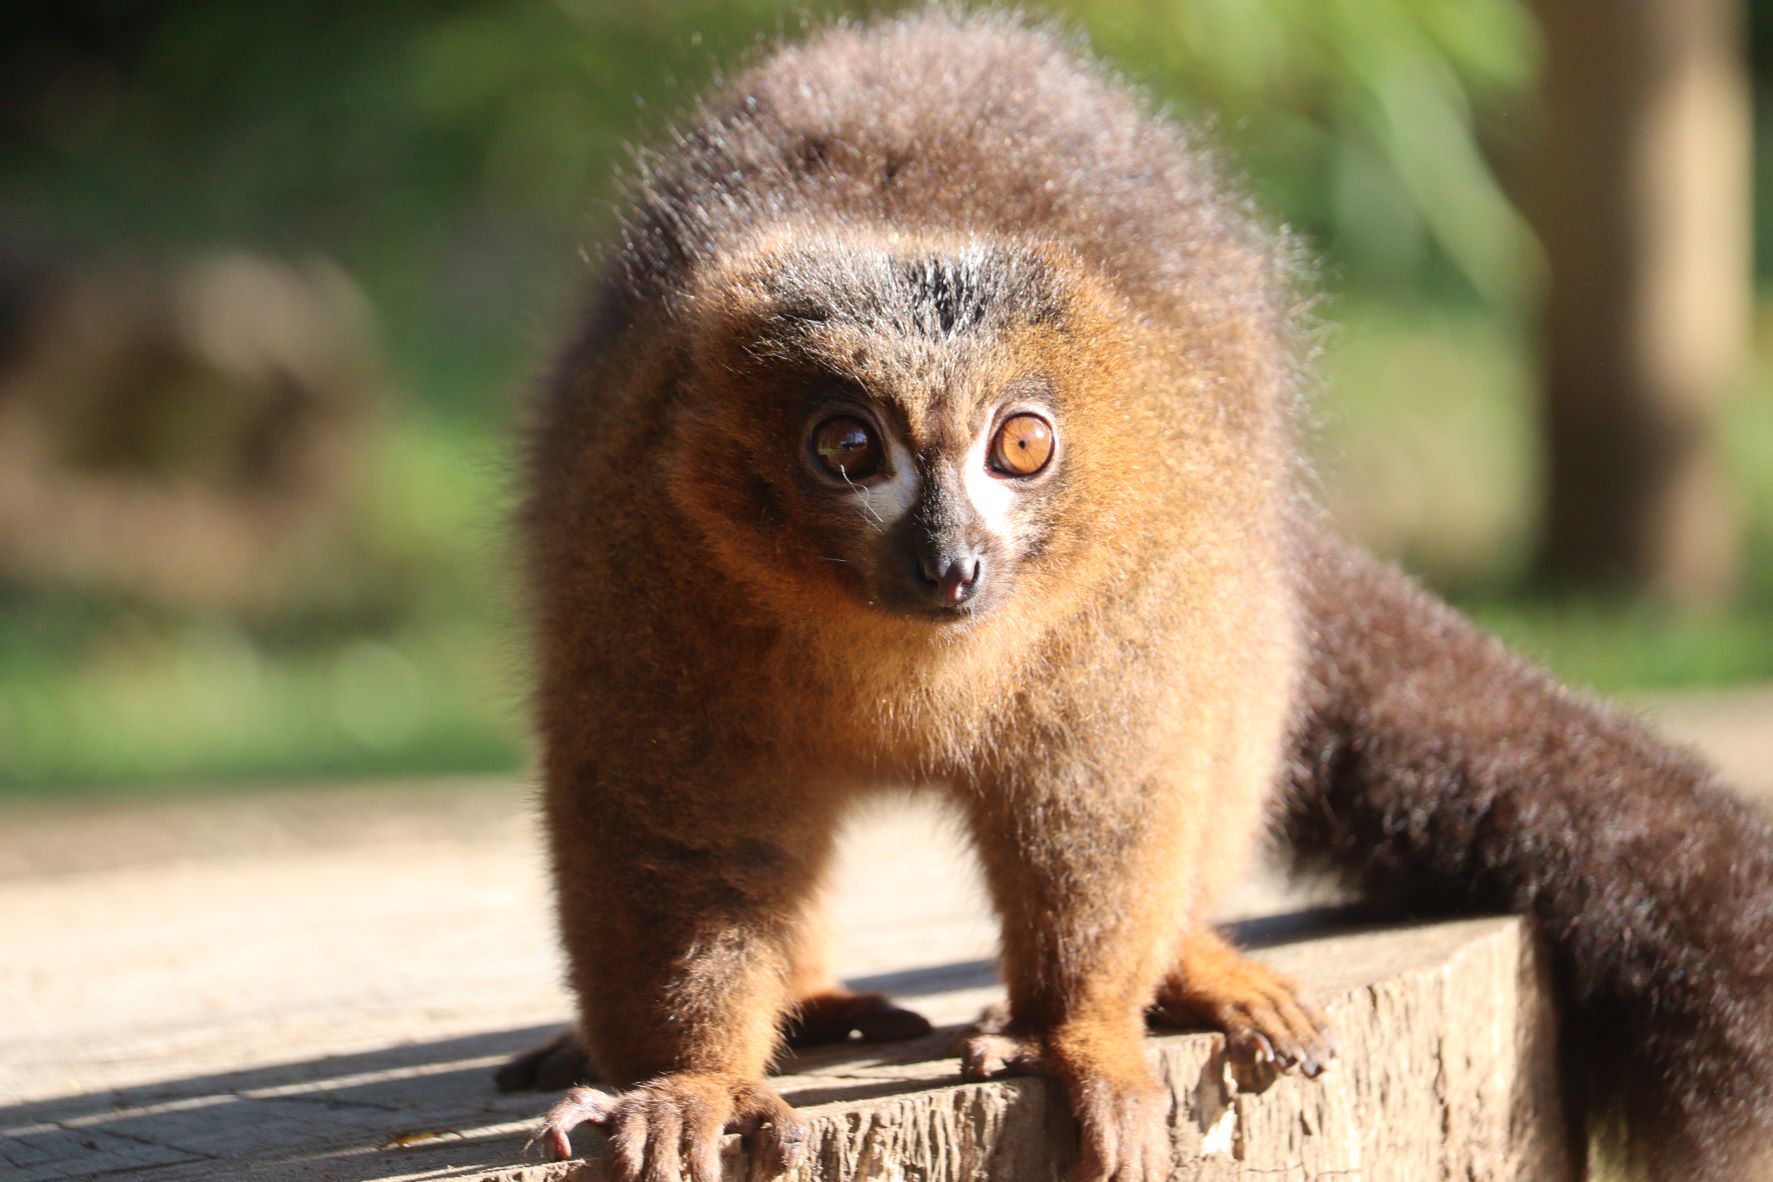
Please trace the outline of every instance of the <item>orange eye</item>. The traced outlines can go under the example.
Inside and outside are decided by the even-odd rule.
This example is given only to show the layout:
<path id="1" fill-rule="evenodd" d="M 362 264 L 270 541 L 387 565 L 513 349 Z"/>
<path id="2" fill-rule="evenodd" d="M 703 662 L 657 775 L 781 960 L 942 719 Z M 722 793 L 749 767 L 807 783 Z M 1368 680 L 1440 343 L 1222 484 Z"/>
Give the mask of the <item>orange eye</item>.
<path id="1" fill-rule="evenodd" d="M 860 480 L 873 475 L 881 468 L 885 452 L 870 426 L 855 416 L 839 415 L 825 420 L 816 427 L 811 437 L 811 447 L 818 462 L 830 475 L 841 480 Z"/>
<path id="2" fill-rule="evenodd" d="M 1043 418 L 1033 413 L 1020 413 L 1007 418 L 1000 426 L 990 448 L 990 463 L 993 469 L 1007 476 L 1028 477 L 1039 473 L 1049 464 L 1054 450 L 1054 436 L 1052 426 Z"/>

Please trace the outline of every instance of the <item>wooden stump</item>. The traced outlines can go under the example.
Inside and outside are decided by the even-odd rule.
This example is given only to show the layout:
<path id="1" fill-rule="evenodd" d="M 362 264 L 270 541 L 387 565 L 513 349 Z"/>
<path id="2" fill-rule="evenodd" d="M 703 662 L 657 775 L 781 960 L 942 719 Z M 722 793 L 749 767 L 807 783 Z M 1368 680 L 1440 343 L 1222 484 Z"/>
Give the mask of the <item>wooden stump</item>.
<path id="1" fill-rule="evenodd" d="M 1482 920 L 1302 936 L 1265 949 L 1264 957 L 1314 985 L 1338 1024 L 1343 1050 L 1334 1068 L 1319 1080 L 1246 1073 L 1231 1065 L 1218 1035 L 1178 1034 L 1155 1039 L 1153 1049 L 1175 1101 L 1171 1123 L 1182 1179 L 1220 1180 L 1353 1178 L 1407 1182 L 1476 1178 L 1544 1182 L 1574 1178 L 1555 1070 L 1554 1024 L 1541 961 L 1517 920 Z M 233 1072 L 0 1111 L 0 1154 L 14 1182 L 128 1177 L 133 1182 L 460 1178 L 522 1182 L 600 1179 L 602 1136 L 586 1130 L 577 1140 L 587 1159 L 546 1165 L 525 1157 L 525 1142 L 546 1097 L 494 1095 L 490 1067 L 538 1032 L 531 1030 L 454 1039 L 356 1056 Z M 806 1161 L 793 1177 L 824 1182 L 1059 1178 L 1071 1135 L 1055 1090 L 1039 1079 L 962 1084 L 949 1048 L 960 1027 L 950 1027 L 914 1044 L 823 1049 L 790 1062 L 776 1084 L 814 1123 Z M 877 980 L 917 1005 L 980 984 L 988 969 L 974 964 Z M 727 1178 L 756 1178 L 738 1137 L 727 1138 Z"/>
<path id="2" fill-rule="evenodd" d="M 494 782 L 296 790 L 78 809 L 0 808 L 0 1177 L 7 1182 L 365 1182 L 372 1179 L 597 1180 L 602 1136 L 587 1129 L 574 1139 L 585 1160 L 548 1164 L 523 1149 L 551 1095 L 497 1095 L 491 1073 L 506 1057 L 553 1032 L 570 1011 L 528 789 Z M 1505 918 L 1365 929 L 1276 878 L 1257 876 L 1227 902 L 1227 915 L 1270 916 L 1236 925 L 1239 938 L 1263 959 L 1308 984 L 1337 1022 L 1343 1054 L 1321 1080 L 1255 1078 L 1231 1069 L 1218 1035 L 1166 1034 L 1152 1044 L 1176 1103 L 1172 1121 L 1181 1179 L 1529 1180 L 1570 1179 L 1543 962 L 1519 922 Z M 956 829 L 929 807 L 903 805 L 864 814 L 845 836 L 833 904 L 842 970 L 861 988 L 885 990 L 947 1029 L 917 1043 L 820 1049 L 787 1063 L 777 1085 L 816 1125 L 802 1179 L 1039 1180 L 1054 1177 L 1072 1135 L 1055 1091 L 1039 1079 L 963 1084 L 950 1044 L 962 1024 L 1001 995 L 990 960 L 996 926 Z M 729 1139 L 729 1176 L 748 1176 L 743 1147 Z"/>

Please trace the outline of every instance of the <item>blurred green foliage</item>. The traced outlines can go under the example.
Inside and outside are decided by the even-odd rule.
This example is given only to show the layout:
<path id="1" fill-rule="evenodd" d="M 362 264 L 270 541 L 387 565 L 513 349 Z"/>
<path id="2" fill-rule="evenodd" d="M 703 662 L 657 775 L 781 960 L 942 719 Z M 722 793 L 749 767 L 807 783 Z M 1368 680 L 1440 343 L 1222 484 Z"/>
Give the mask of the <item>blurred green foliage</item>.
<path id="1" fill-rule="evenodd" d="M 0 794 L 49 791 L 72 786 L 124 788 L 195 781 L 509 770 L 518 765 L 522 693 L 520 634 L 510 616 L 509 551 L 502 529 L 507 510 L 504 433 L 469 420 L 412 413 L 399 422 L 379 451 L 355 511 L 331 546 L 316 554 L 301 598 L 276 610 L 227 614 L 174 608 L 135 599 L 0 588 Z"/>
<path id="2" fill-rule="evenodd" d="M 1485 148 L 1517 148 L 1536 54 L 1533 24 L 1518 0 L 1209 0 L 1163 5 L 1130 4 L 1122 0 L 1081 0 L 1074 10 L 1098 47 L 1190 117 L 1213 128 L 1265 204 L 1325 249 L 1348 283 L 1420 288 L 1458 278 L 1492 302 L 1518 300 L 1528 253 L 1526 228 L 1501 189 Z"/>
<path id="3" fill-rule="evenodd" d="M 218 246 L 335 258 L 362 283 L 382 319 L 401 400 L 358 507 L 309 565 L 302 594 L 273 612 L 218 617 L 120 599 L 0 587 L 0 792 L 200 779 L 506 769 L 521 760 L 522 654 L 505 546 L 508 438 L 523 381 L 612 227 L 626 143 L 654 140 L 716 70 L 802 22 L 799 8 L 769 0 L 390 0 L 355 6 L 308 0 L 84 0 L 10 7 L 0 18 L 0 232 L 69 256 L 169 257 Z M 1532 246 L 1500 182 L 1531 133 L 1536 34 L 1523 0 L 1079 0 L 1049 7 L 1168 108 L 1203 123 L 1271 216 L 1300 232 L 1324 260 L 1332 335 L 1319 435 L 1326 487 L 1344 516 L 1465 595 L 1484 618 L 1573 677 L 1608 688 L 1695 683 L 1773 674 L 1769 618 L 1747 609 L 1678 623 L 1643 605 L 1542 603 L 1504 594 L 1533 533 L 1537 464 L 1524 304 L 1535 264 Z M 1744 401 L 1736 441 L 1761 555 L 1773 553 L 1773 418 L 1763 397 Z M 1754 586 L 1773 596 L 1773 570 L 1759 569 Z M 1757 54 L 1770 8 L 1756 3 Z M 813 19 L 862 8 L 823 5 Z"/>
<path id="4" fill-rule="evenodd" d="M 721 63 L 741 58 L 760 36 L 799 28 L 801 9 L 769 0 L 679 0 L 649 7 L 602 0 L 389 0 L 373 3 L 87 0 L 76 4 L 15 6 L 0 26 L 0 157 L 9 216 L 72 247 L 151 252 L 224 243 L 333 255 L 368 284 L 405 354 L 425 360 L 446 339 L 466 342 L 447 364 L 493 349 L 507 365 L 517 327 L 551 308 L 578 265 L 578 246 L 602 238 L 626 142 L 654 137 Z M 1513 294 L 1525 246 L 1518 219 L 1499 190 L 1476 130 L 1509 142 L 1533 67 L 1533 28 L 1518 0 L 1204 0 L 1158 5 L 1119 0 L 1082 0 L 1058 13 L 1159 98 L 1190 116 L 1212 115 L 1217 134 L 1270 210 L 1318 242 L 1350 282 L 1462 279 L 1495 299 Z M 431 401 L 488 401 L 484 385 L 421 384 Z M 822 5 L 813 20 L 859 7 Z"/>

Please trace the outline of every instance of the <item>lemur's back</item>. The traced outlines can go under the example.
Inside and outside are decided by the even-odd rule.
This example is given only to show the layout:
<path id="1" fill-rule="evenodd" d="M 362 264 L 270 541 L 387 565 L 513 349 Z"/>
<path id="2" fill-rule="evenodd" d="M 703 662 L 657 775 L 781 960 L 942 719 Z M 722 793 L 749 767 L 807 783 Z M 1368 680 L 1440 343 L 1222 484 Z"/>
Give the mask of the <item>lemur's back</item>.
<path id="1" fill-rule="evenodd" d="M 1151 120 L 1143 104 L 1068 40 L 1008 13 L 977 14 L 960 22 L 932 13 L 876 26 L 838 26 L 772 54 L 765 65 L 739 73 L 713 97 L 670 151 L 651 156 L 637 215 L 630 226 L 625 257 L 639 275 L 670 281 L 736 235 L 809 217 L 825 228 L 835 220 L 950 233 L 996 235 L 1062 244 L 1096 265 L 1136 302 L 1210 301 L 1216 295 L 1242 303 L 1279 292 L 1278 244 L 1237 203 L 1229 203 L 1207 157 L 1171 122 Z"/>

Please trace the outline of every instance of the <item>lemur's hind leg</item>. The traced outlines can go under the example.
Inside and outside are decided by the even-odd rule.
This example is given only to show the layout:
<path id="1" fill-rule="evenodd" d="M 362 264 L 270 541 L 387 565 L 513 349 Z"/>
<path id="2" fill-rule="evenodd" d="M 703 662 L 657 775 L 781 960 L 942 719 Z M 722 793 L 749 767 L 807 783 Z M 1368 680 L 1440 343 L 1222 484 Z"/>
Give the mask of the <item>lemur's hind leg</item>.
<path id="1" fill-rule="evenodd" d="M 578 1084 L 590 1084 L 598 1081 L 598 1076 L 591 1065 L 583 1043 L 576 1030 L 568 1027 L 540 1043 L 519 1052 L 494 1072 L 495 1087 L 501 1092 L 534 1091 L 559 1091 Z"/>
<path id="2" fill-rule="evenodd" d="M 783 1041 L 792 1048 L 857 1041 L 871 1043 L 906 1040 L 930 1033 L 932 1025 L 921 1015 L 898 1006 L 882 993 L 856 993 L 839 985 L 829 971 L 825 932 L 820 919 L 809 918 L 807 931 L 793 952 L 796 964 L 791 983 L 798 1000 L 783 1023 Z M 569 1027 L 511 1058 L 494 1073 L 498 1091 L 558 1091 L 577 1084 L 597 1083 L 599 1078 L 576 1031 Z"/>
<path id="3" fill-rule="evenodd" d="M 806 1047 L 852 1041 L 873 1042 L 898 1041 L 927 1035 L 932 1028 L 924 1017 L 898 1006 L 881 993 L 856 993 L 840 985 L 833 969 L 830 885 L 828 880 L 808 903 L 792 953 L 791 995 L 797 999 L 783 1023 L 783 1040 L 789 1047 Z"/>
<path id="4" fill-rule="evenodd" d="M 921 1015 L 896 1005 L 886 995 L 877 993 L 855 993 L 836 984 L 803 997 L 785 1025 L 784 1038 L 790 1047 L 803 1047 L 855 1041 L 870 1043 L 908 1040 L 930 1033 L 932 1025 Z"/>
<path id="5" fill-rule="evenodd" d="M 1200 926 L 1183 938 L 1177 963 L 1160 986 L 1147 1018 L 1155 1025 L 1214 1028 L 1224 1033 L 1233 1052 L 1287 1071 L 1297 1069 L 1314 1078 L 1323 1071 L 1338 1049 L 1329 1019 L 1294 981 L 1246 956 L 1208 926 Z"/>

